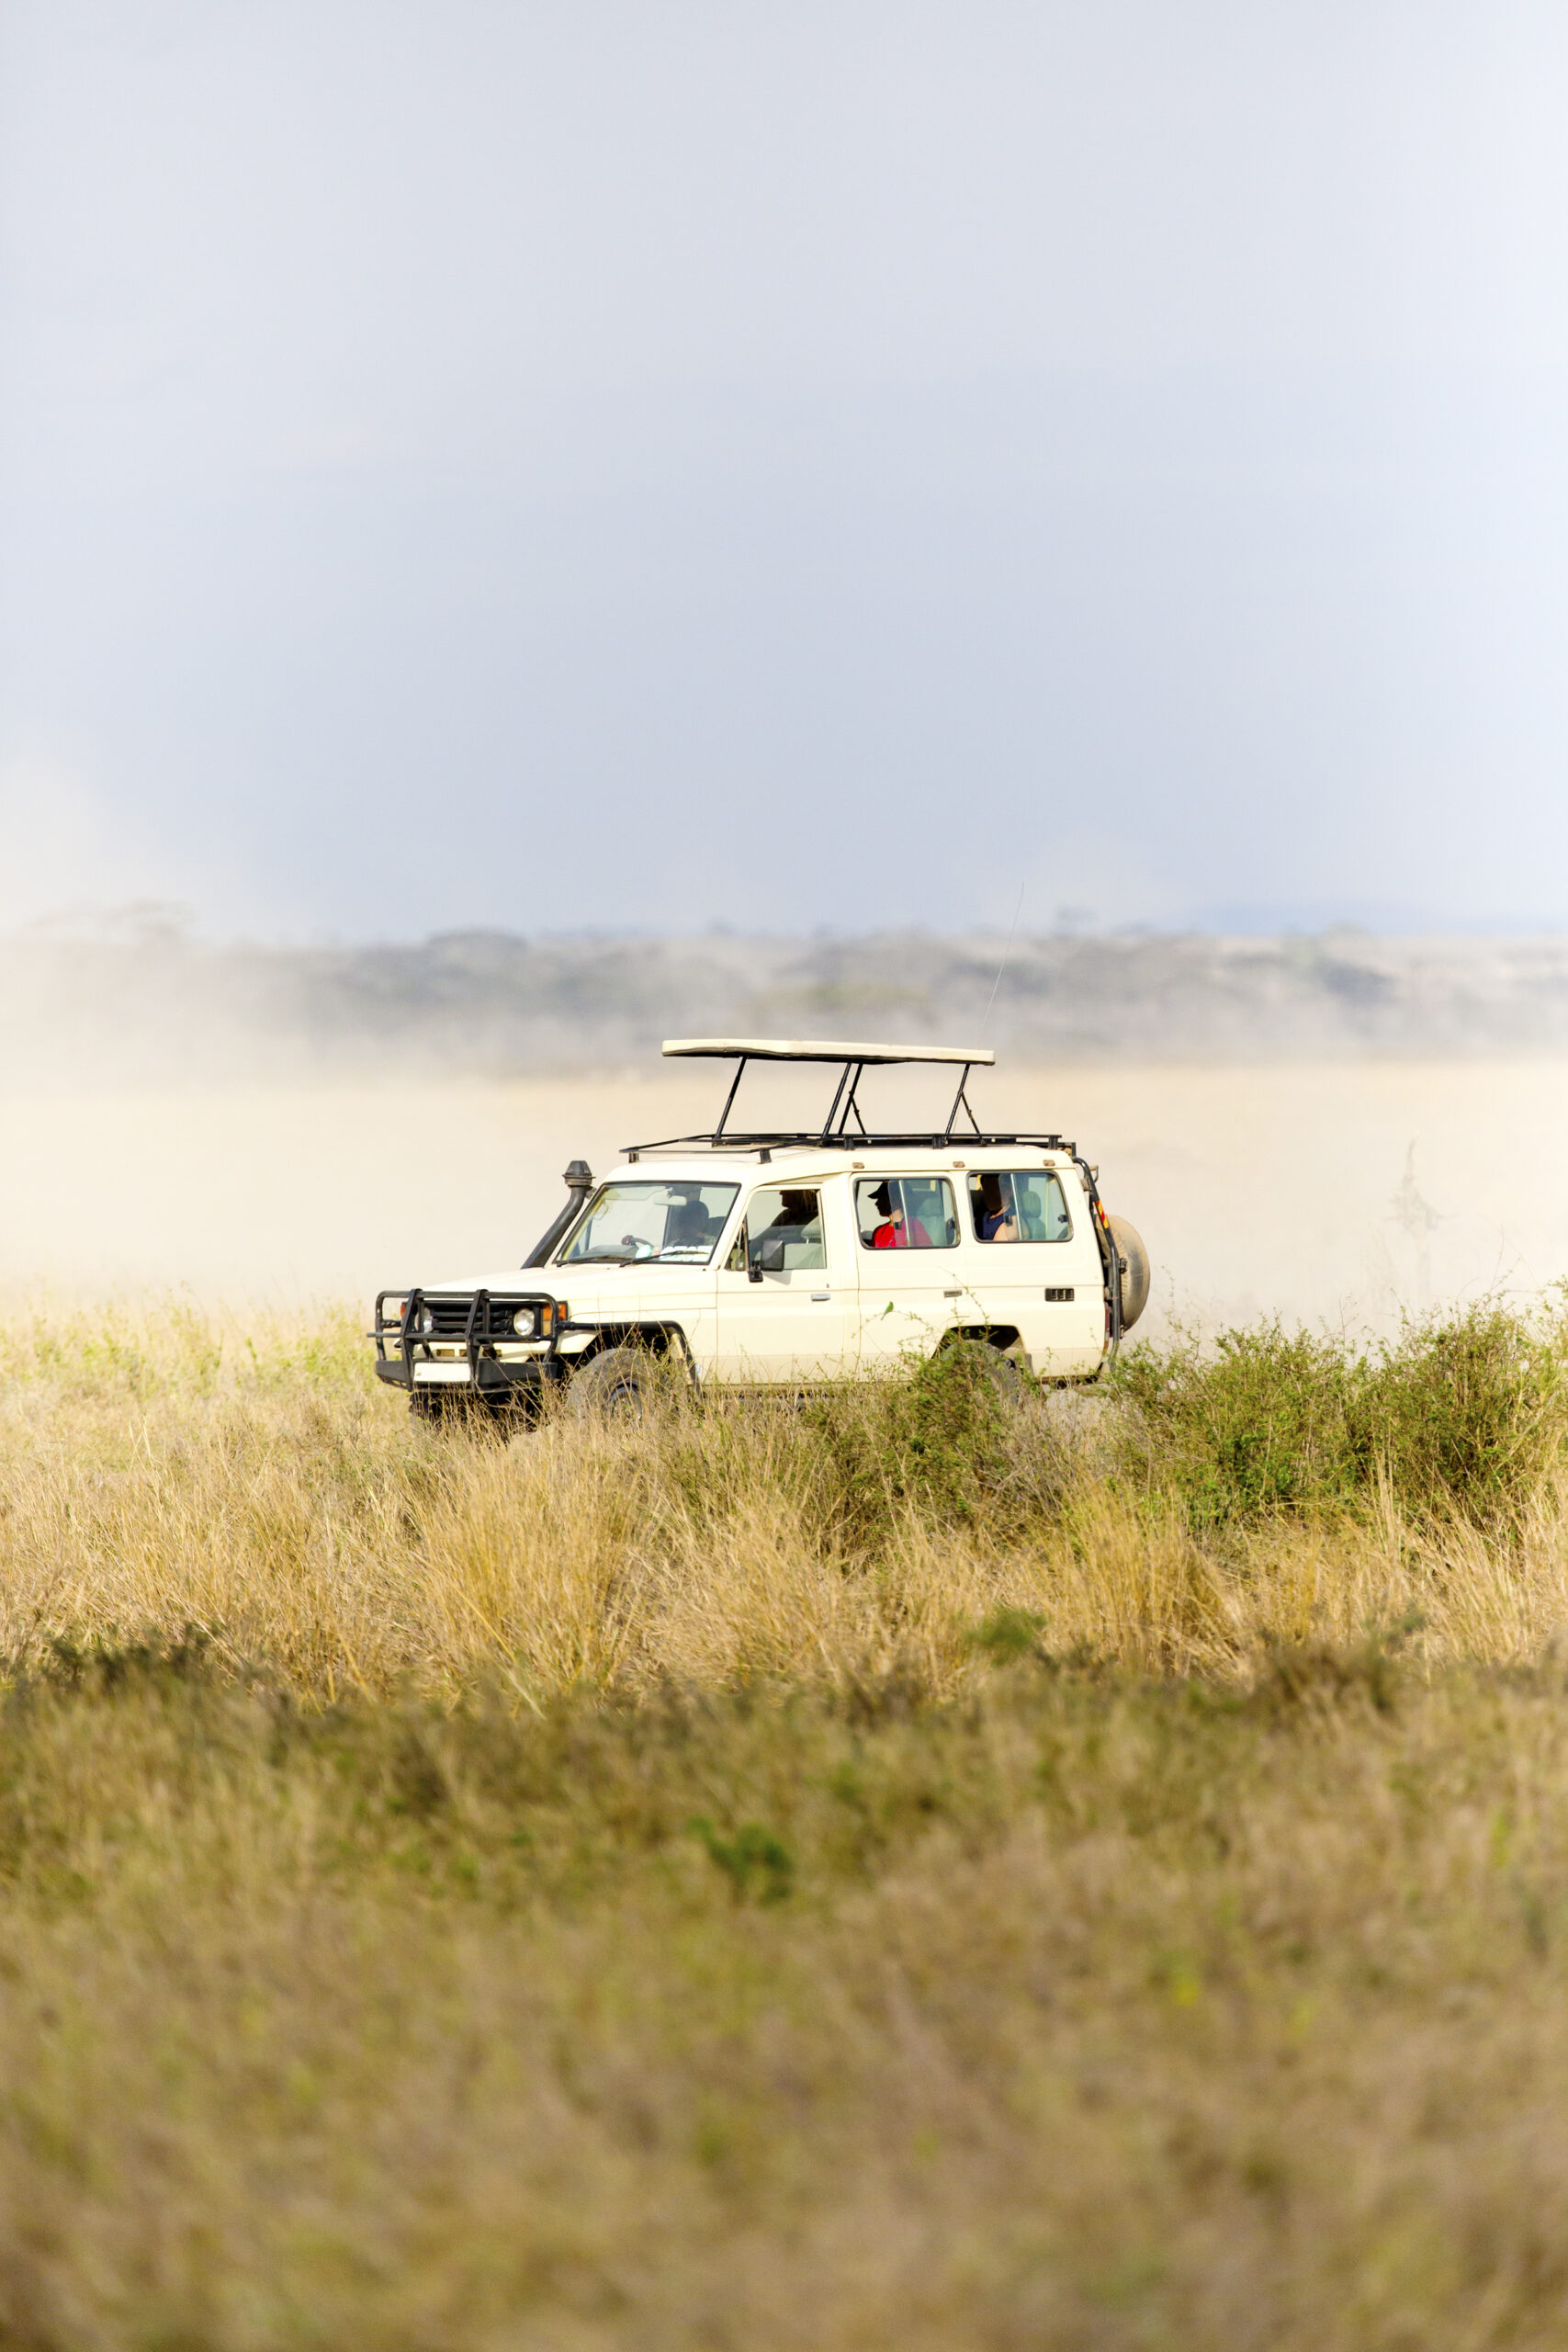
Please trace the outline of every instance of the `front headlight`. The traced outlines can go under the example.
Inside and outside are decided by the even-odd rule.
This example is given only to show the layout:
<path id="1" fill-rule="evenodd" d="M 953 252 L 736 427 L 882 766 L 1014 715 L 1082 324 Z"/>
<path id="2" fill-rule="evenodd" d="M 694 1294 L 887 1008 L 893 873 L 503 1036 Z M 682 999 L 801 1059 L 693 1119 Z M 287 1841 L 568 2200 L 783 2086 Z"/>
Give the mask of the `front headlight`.
<path id="1" fill-rule="evenodd" d="M 538 1311 L 535 1306 L 528 1306 L 518 1308 L 513 1317 L 513 1329 L 516 1336 L 522 1339 L 531 1339 L 536 1336 L 538 1326 Z"/>

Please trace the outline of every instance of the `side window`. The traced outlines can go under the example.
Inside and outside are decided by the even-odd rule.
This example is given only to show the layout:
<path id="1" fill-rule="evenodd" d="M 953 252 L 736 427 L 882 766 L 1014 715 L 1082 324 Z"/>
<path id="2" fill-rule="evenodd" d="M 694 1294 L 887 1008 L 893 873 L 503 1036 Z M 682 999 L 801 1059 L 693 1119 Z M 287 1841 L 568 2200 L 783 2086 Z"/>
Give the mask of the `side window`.
<path id="1" fill-rule="evenodd" d="M 1060 1179 L 1051 1170 L 981 1172 L 969 1176 L 969 1190 L 975 1236 L 981 1241 L 1012 1242 L 1017 1241 L 1056 1242 L 1071 1238 L 1071 1220 Z"/>
<path id="2" fill-rule="evenodd" d="M 856 1184 L 856 1220 L 862 1246 L 867 1249 L 947 1248 L 956 1246 L 958 1236 L 953 1191 L 943 1177 L 862 1178 Z"/>
<path id="3" fill-rule="evenodd" d="M 814 1188 L 762 1188 L 752 1194 L 747 1205 L 745 1227 L 748 1264 L 765 1272 L 781 1272 L 824 1268 L 827 1262 L 820 1193 Z"/>

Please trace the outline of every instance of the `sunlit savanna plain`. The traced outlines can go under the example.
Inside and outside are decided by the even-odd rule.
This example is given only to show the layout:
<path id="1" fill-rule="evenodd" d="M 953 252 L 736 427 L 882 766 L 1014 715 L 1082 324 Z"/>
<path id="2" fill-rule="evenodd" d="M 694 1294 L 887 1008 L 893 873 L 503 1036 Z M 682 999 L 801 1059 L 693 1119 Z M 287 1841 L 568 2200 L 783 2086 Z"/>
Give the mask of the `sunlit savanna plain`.
<path id="1" fill-rule="evenodd" d="M 9 1306 L 0 1340 L 0 2341 L 38 2347 L 1392 2347 L 1553 2346 L 1568 2333 L 1568 1334 L 1552 1296 L 1558 1113 L 1551 1071 L 1063 1072 L 1015 1114 L 1076 1130 L 1206 1336 L 1190 1344 L 1164 1322 L 1087 1410 L 1036 1397 L 1011 1412 L 961 1362 L 809 1400 L 722 1404 L 666 1395 L 642 1424 L 425 1432 L 367 1374 L 361 1295 L 377 1279 L 514 1263 L 551 1211 L 564 1159 L 697 1122 L 709 1094 L 654 1081 L 69 1101 L 28 1110 L 5 1171 Z M 1480 1298 L 1502 1250 L 1512 1296 Z"/>

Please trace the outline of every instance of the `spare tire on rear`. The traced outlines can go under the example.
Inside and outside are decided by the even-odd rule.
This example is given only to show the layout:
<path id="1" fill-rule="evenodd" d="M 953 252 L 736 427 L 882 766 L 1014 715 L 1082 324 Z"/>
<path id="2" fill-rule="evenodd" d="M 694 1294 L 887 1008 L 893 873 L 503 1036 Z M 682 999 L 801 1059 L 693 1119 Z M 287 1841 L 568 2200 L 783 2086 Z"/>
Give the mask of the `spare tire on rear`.
<path id="1" fill-rule="evenodd" d="M 1108 1215 L 1107 1222 L 1113 1243 L 1121 1261 L 1122 1329 L 1124 1333 L 1135 1325 L 1146 1306 L 1150 1285 L 1150 1266 L 1147 1253 L 1139 1233 L 1125 1217 Z"/>

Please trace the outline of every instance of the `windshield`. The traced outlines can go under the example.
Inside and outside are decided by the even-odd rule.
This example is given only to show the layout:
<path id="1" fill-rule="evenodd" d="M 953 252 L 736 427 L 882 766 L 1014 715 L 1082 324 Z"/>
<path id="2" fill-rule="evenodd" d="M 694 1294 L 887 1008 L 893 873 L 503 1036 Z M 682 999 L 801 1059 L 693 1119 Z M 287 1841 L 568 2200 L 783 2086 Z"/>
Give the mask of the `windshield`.
<path id="1" fill-rule="evenodd" d="M 737 1184 L 705 1184 L 679 1179 L 662 1182 L 616 1182 L 602 1186 L 558 1261 L 563 1265 L 589 1262 L 649 1262 L 706 1264 L 712 1257 L 739 1188 Z"/>

